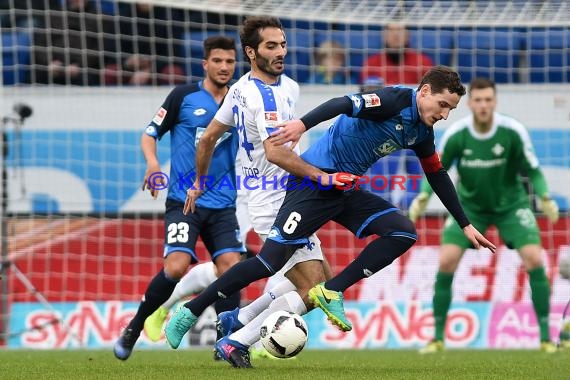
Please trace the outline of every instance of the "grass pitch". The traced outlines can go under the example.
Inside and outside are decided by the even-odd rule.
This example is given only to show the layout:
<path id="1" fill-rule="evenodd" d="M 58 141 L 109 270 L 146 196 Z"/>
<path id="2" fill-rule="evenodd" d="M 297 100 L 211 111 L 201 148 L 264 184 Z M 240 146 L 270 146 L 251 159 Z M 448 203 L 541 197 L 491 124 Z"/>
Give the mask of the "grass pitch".
<path id="1" fill-rule="evenodd" d="M 7 380 L 69 379 L 78 380 L 83 379 L 126 380 L 131 379 L 168 380 L 183 379 L 187 380 L 208 379 L 246 380 L 267 379 L 271 380 L 292 379 L 328 380 L 345 379 L 357 380 L 364 379 L 419 379 L 423 380 L 440 379 L 550 379 L 570 379 L 570 350 L 548 355 L 537 351 L 475 351 L 459 350 L 430 355 L 419 355 L 416 351 L 392 350 L 368 350 L 364 351 L 336 350 L 325 351 L 305 350 L 294 360 L 277 360 L 259 359 L 252 362 L 255 368 L 247 370 L 231 368 L 226 362 L 213 362 L 211 351 L 184 350 L 180 351 L 135 351 L 127 362 L 116 360 L 110 350 L 49 351 L 32 351 L 16 350 L 0 351 L 0 379 Z"/>

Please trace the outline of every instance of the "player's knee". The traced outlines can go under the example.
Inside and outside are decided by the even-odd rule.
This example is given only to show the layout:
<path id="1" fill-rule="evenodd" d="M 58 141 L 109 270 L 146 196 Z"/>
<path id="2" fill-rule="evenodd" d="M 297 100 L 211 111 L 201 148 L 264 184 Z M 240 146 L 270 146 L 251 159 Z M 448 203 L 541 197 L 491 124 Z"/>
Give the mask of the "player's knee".
<path id="1" fill-rule="evenodd" d="M 385 237 L 389 237 L 398 240 L 403 246 L 406 251 L 410 248 L 416 243 L 417 239 L 417 232 L 414 224 L 409 218 L 402 216 L 398 214 L 399 218 L 394 218 L 394 222 L 391 226 L 391 231 L 387 232 Z"/>
<path id="2" fill-rule="evenodd" d="M 463 253 L 463 250 L 459 246 L 448 244 L 442 245 L 439 262 L 440 260 L 439 269 L 440 271 L 448 273 L 454 273 L 457 268 Z"/>
<path id="3" fill-rule="evenodd" d="M 526 270 L 531 270 L 544 266 L 543 262 L 541 248 L 539 245 L 528 245 L 519 249 L 520 255 L 523 262 Z"/>
<path id="4" fill-rule="evenodd" d="M 398 223 L 397 228 L 398 230 L 407 234 L 412 238 L 416 240 L 417 240 L 417 231 L 415 225 L 409 218 L 401 216 L 402 217 L 398 218 Z"/>
<path id="5" fill-rule="evenodd" d="M 287 244 L 279 243 L 270 239 L 267 239 L 262 247 L 262 248 L 257 257 L 269 270 L 275 273 L 281 269 L 292 255 L 299 245 L 291 245 Z"/>
<path id="6" fill-rule="evenodd" d="M 456 270 L 458 265 L 458 261 L 454 259 L 450 258 L 445 258 L 441 257 L 440 262 L 439 271 L 447 273 L 454 273 Z"/>
<path id="7" fill-rule="evenodd" d="M 298 291 L 298 293 L 302 295 L 317 284 L 326 280 L 322 262 L 318 260 L 310 260 L 296 264 L 296 265 L 284 275 L 294 284 Z"/>
<path id="8" fill-rule="evenodd" d="M 400 236 L 407 240 L 411 243 L 410 246 L 414 244 L 417 239 L 417 232 L 414 223 L 409 218 L 398 212 L 390 213 L 373 220 L 367 228 L 368 232 L 381 236 Z"/>
<path id="9" fill-rule="evenodd" d="M 167 276 L 172 279 L 179 280 L 185 275 L 191 262 L 191 256 L 184 252 L 180 252 L 176 251 L 169 254 L 166 258 L 164 262 L 164 271 Z"/>
<path id="10" fill-rule="evenodd" d="M 525 261 L 525 268 L 527 271 L 531 271 L 540 267 L 544 266 L 544 265 L 541 258 L 533 258 L 533 259 Z"/>
<path id="11" fill-rule="evenodd" d="M 165 275 L 169 278 L 173 279 L 174 280 L 180 280 L 185 274 L 187 270 L 187 267 L 183 267 L 171 265 L 165 265 L 164 268 Z"/>
<path id="12" fill-rule="evenodd" d="M 239 253 L 235 252 L 229 252 L 218 256 L 215 260 L 216 271 L 218 276 L 226 272 L 230 268 L 239 262 L 241 258 Z"/>

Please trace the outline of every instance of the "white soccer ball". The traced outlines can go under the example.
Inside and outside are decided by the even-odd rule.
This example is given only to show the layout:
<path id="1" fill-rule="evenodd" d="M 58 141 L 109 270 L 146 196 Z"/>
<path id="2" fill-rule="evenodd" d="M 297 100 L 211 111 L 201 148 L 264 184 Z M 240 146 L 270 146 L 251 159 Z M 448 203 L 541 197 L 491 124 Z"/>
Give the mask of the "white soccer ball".
<path id="1" fill-rule="evenodd" d="M 559 266 L 559 272 L 562 278 L 564 278 L 570 280 L 570 256 L 560 261 Z"/>
<path id="2" fill-rule="evenodd" d="M 297 314 L 285 311 L 277 311 L 268 316 L 263 323 L 260 330 L 260 336 L 263 347 L 272 355 L 279 358 L 289 358 L 295 356 L 302 350 L 306 343 L 308 336 L 308 329 L 306 324 L 302 317 Z"/>

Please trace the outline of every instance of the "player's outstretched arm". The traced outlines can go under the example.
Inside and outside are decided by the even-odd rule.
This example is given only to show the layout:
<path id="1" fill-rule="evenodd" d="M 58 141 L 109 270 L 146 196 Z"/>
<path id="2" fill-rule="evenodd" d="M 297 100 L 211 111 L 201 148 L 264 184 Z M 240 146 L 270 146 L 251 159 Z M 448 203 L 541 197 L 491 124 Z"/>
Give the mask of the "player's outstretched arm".
<path id="1" fill-rule="evenodd" d="M 496 252 L 496 246 L 484 237 L 473 225 L 470 224 L 462 229 L 465 235 L 470 241 L 473 244 L 474 248 L 478 249 L 482 247 L 488 248 L 492 253 Z"/>
<path id="2" fill-rule="evenodd" d="M 344 95 L 343 97 L 334 98 L 318 106 L 314 109 L 310 111 L 299 120 L 294 120 L 277 125 L 277 130 L 271 134 L 273 144 L 278 145 L 282 145 L 289 142 L 297 143 L 304 132 L 320 123 L 333 118 L 339 115 L 344 114 L 351 115 L 353 111 L 352 101 Z"/>
<path id="3" fill-rule="evenodd" d="M 223 134 L 232 127 L 221 123 L 213 118 L 201 137 L 196 152 L 196 178 L 192 187 L 187 190 L 187 195 L 183 211 L 184 215 L 190 212 L 195 212 L 196 202 L 203 192 L 203 183 L 202 179 L 207 175 L 211 161 L 216 142 Z"/>

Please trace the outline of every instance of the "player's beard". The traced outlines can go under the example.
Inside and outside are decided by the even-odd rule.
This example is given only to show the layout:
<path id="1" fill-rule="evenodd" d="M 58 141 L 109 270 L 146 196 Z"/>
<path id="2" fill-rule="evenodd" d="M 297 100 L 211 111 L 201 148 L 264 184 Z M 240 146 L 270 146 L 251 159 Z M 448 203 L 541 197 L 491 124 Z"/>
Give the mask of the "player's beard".
<path id="1" fill-rule="evenodd" d="M 213 73 L 207 72 L 207 76 L 210 82 L 215 86 L 220 89 L 224 87 L 227 87 L 228 84 L 231 80 L 231 76 L 229 75 L 230 71 L 223 73 L 225 74 L 229 74 L 226 76 L 227 80 L 222 76 L 222 72 L 217 72 Z"/>
<path id="2" fill-rule="evenodd" d="M 214 78 L 210 78 L 212 83 L 215 86 L 220 89 L 228 86 L 229 80 L 227 81 L 221 81 Z"/>
<path id="3" fill-rule="evenodd" d="M 272 76 L 276 77 L 282 74 L 284 70 L 284 58 L 282 59 L 283 63 L 280 70 L 278 69 L 274 69 L 272 68 L 270 60 L 260 55 L 258 51 L 255 51 L 256 60 L 255 61 L 258 69 L 263 72 Z M 280 59 L 275 59 L 274 62 L 279 60 Z"/>

